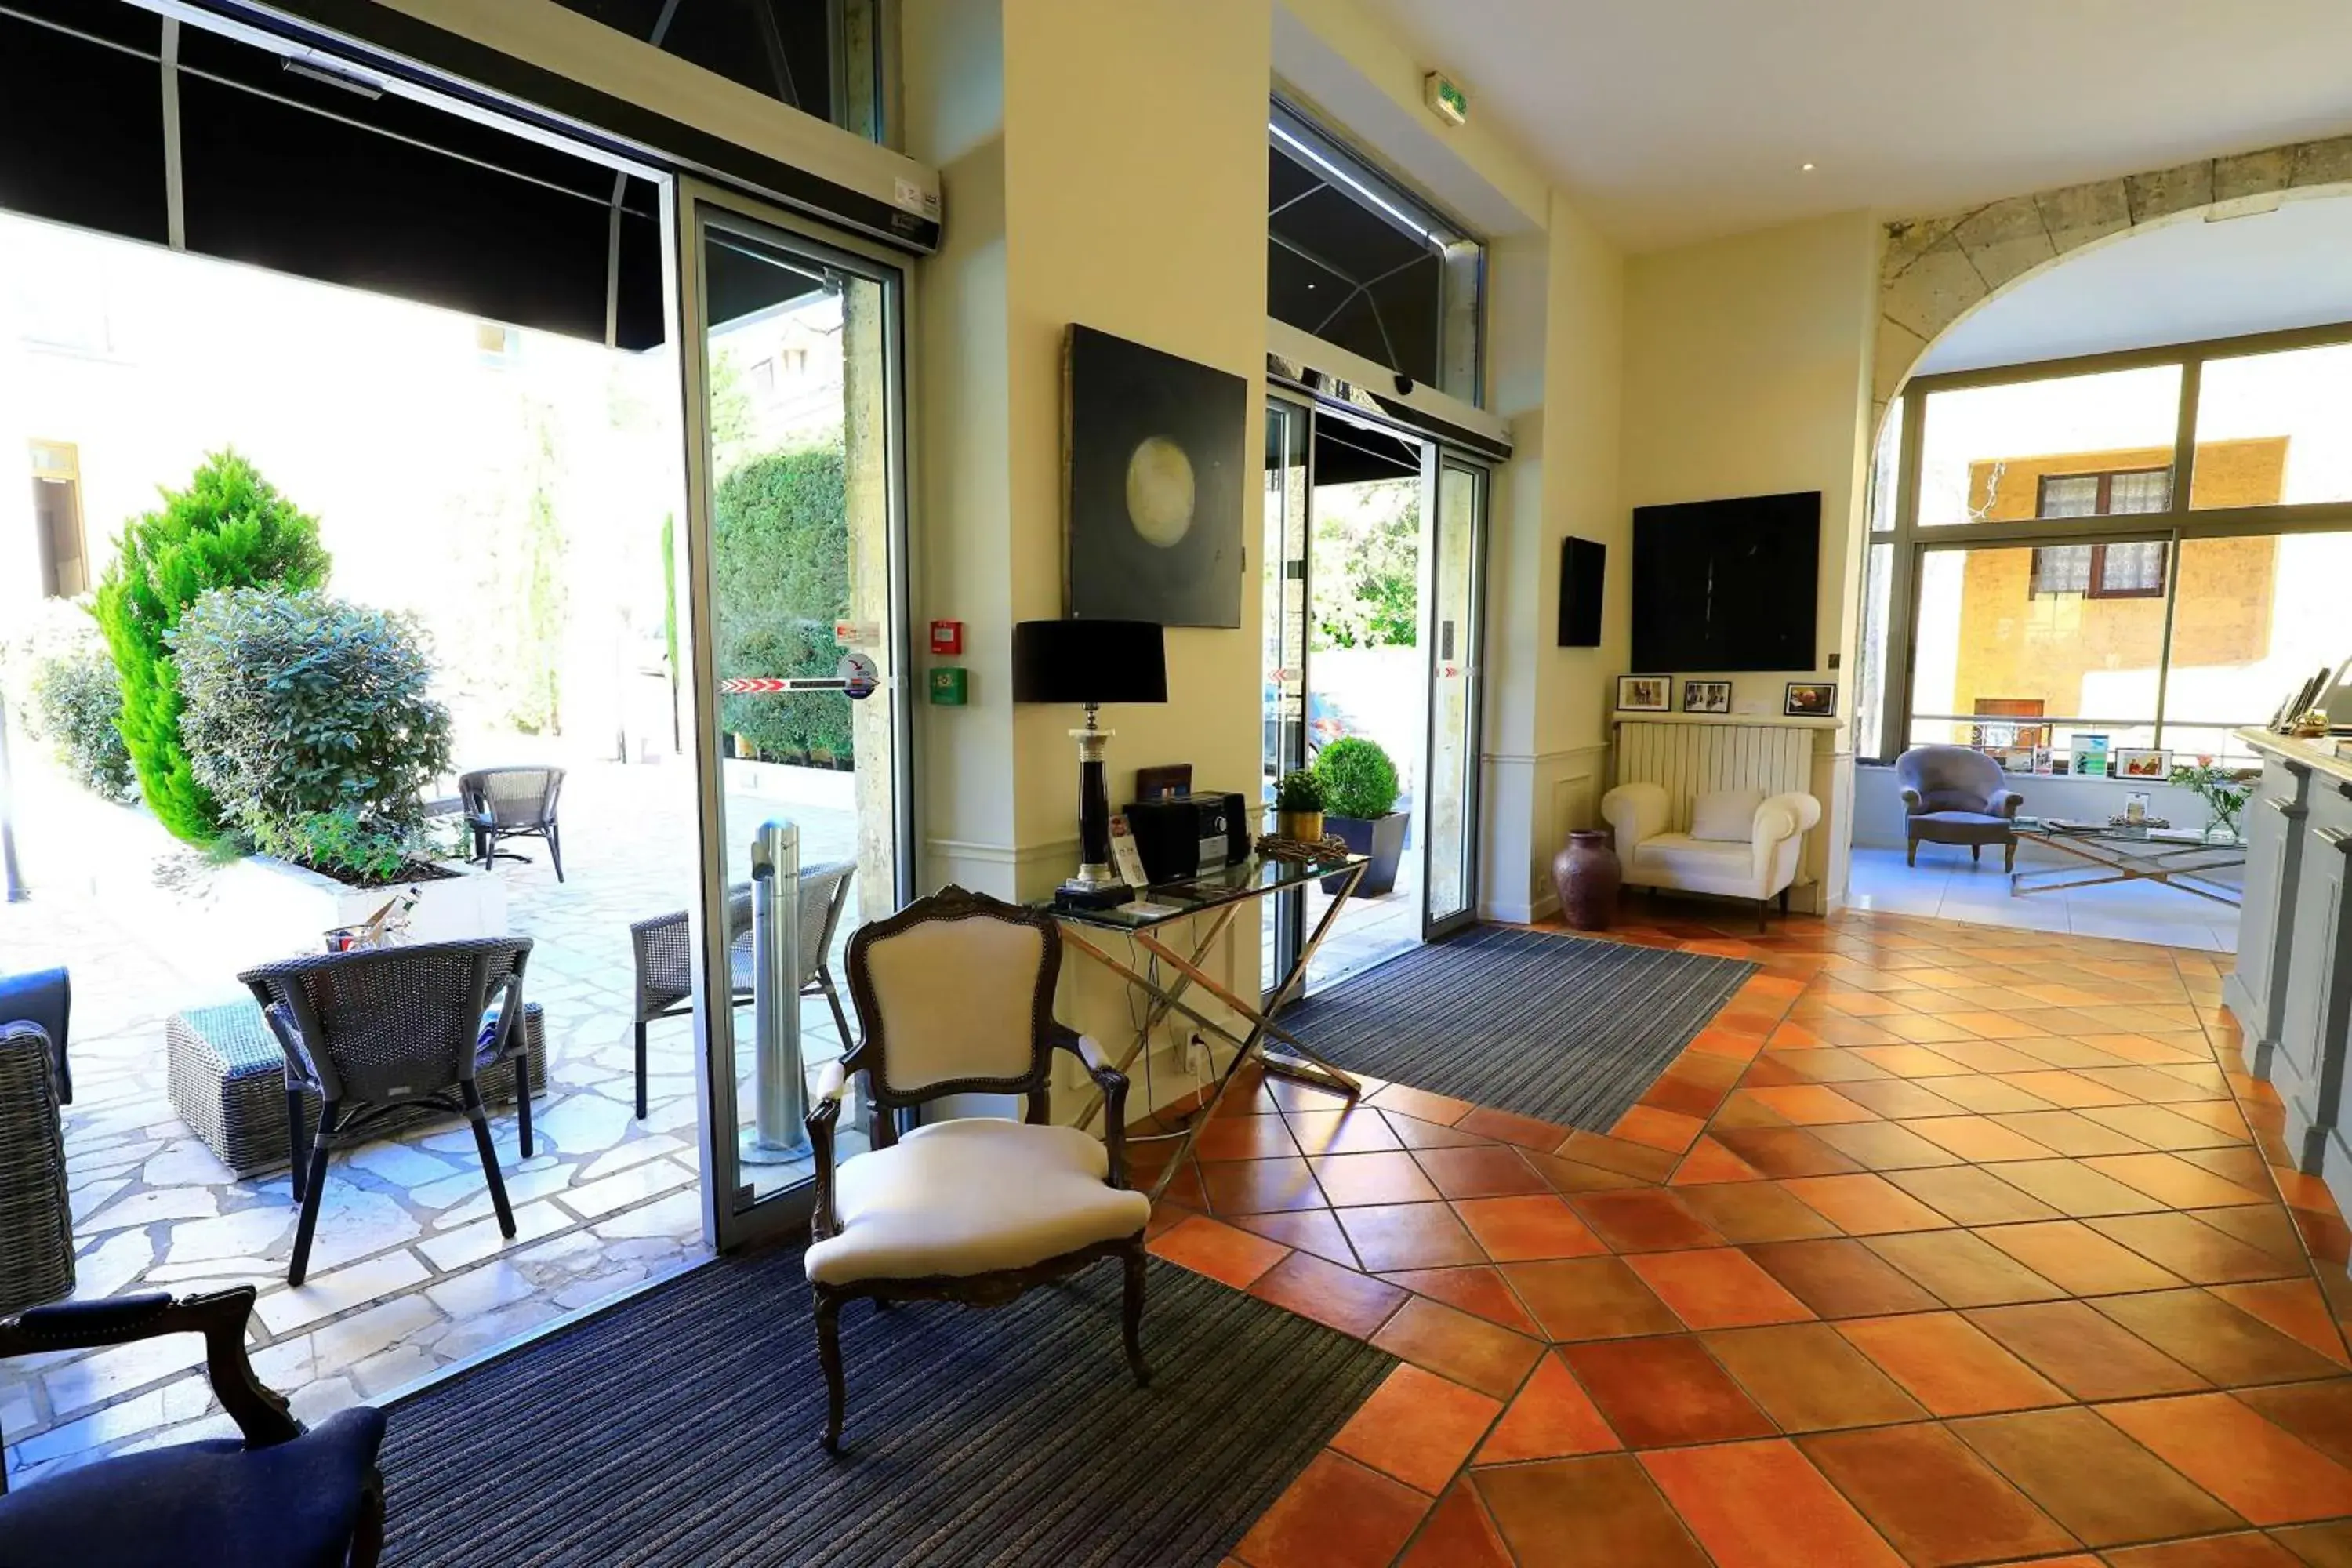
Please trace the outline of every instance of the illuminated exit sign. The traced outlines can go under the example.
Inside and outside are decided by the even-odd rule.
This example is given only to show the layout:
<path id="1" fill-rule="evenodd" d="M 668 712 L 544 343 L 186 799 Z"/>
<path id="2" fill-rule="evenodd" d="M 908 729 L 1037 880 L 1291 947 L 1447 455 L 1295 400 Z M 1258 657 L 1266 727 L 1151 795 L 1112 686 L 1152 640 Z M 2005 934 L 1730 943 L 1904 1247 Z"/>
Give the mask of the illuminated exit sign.
<path id="1" fill-rule="evenodd" d="M 1469 112 L 1469 102 L 1465 90 L 1443 72 L 1432 71 L 1424 77 L 1425 100 L 1431 110 L 1451 124 L 1459 125 L 1466 122 Z"/>

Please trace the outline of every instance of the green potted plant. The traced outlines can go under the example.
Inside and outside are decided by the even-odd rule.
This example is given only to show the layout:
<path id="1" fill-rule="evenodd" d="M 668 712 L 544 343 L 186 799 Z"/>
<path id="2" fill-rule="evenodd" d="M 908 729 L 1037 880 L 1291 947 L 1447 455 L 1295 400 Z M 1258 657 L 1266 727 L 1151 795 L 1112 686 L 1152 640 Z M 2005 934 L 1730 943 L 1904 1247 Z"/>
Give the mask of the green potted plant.
<path id="1" fill-rule="evenodd" d="M 1324 834 L 1325 786 L 1317 774 L 1306 770 L 1296 770 L 1282 775 L 1276 785 L 1277 834 L 1283 838 L 1309 843 L 1319 841 Z"/>
<path id="2" fill-rule="evenodd" d="M 1371 861 L 1357 888 L 1358 896 L 1376 898 L 1393 889 L 1409 818 L 1393 810 L 1400 792 L 1396 769 L 1382 747 L 1368 738 L 1349 736 L 1326 743 L 1316 759 L 1313 770 L 1323 784 L 1328 828 L 1343 839 L 1352 852 L 1369 856 Z M 1344 878 L 1325 879 L 1326 890 L 1336 892 L 1344 885 Z"/>

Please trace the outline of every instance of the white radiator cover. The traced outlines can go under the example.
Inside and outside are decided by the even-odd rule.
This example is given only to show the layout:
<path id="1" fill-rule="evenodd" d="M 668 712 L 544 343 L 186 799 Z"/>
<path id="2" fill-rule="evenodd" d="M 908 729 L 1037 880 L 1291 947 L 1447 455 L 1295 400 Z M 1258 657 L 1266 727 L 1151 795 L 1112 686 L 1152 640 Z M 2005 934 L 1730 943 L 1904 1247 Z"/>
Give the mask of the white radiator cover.
<path id="1" fill-rule="evenodd" d="M 1619 719 L 1614 783 L 1654 783 L 1663 788 L 1671 805 L 1670 831 L 1687 832 L 1696 796 L 1706 792 L 1754 789 L 1769 795 L 1788 792 L 1814 793 L 1815 724 L 1654 720 Z"/>

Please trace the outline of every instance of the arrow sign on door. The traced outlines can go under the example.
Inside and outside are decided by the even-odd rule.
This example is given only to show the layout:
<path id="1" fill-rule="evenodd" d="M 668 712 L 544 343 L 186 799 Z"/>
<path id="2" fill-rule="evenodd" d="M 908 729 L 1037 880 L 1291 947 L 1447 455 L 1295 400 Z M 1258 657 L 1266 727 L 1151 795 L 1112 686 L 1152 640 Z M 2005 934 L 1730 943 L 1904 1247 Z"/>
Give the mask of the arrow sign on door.
<path id="1" fill-rule="evenodd" d="M 727 695 L 758 695 L 803 691 L 845 690 L 852 684 L 848 679 L 837 676 L 820 678 L 765 678 L 743 677 L 724 679 L 719 682 L 719 692 Z"/>

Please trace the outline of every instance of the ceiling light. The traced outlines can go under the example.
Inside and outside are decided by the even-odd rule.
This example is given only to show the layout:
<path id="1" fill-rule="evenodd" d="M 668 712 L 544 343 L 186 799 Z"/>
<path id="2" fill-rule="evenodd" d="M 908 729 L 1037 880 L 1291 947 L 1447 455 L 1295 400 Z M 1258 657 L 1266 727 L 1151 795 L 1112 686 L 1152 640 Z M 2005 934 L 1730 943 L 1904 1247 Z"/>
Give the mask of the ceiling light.
<path id="1" fill-rule="evenodd" d="M 1812 162 L 1808 161 L 1801 164 L 1801 172 L 1807 173 L 1811 173 L 1815 171 L 1817 165 Z"/>

